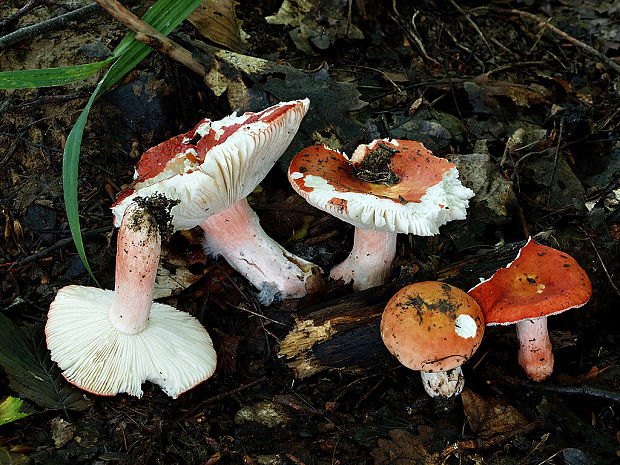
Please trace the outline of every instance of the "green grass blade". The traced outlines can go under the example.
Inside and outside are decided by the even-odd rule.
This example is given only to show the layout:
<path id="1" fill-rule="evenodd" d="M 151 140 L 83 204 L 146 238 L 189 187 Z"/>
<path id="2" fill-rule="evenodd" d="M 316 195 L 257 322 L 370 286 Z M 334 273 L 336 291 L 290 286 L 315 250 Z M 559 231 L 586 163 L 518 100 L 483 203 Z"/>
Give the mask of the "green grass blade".
<path id="1" fill-rule="evenodd" d="M 78 202 L 78 171 L 80 150 L 83 132 L 90 109 L 97 96 L 111 87 L 136 66 L 143 59 L 150 53 L 151 49 L 143 43 L 136 41 L 131 33 L 121 41 L 114 51 L 114 55 L 118 58 L 110 68 L 98 85 L 71 131 L 66 142 L 63 159 L 63 189 L 67 218 L 77 251 L 86 269 L 93 279 L 97 282 L 90 268 L 84 248 L 80 226 Z M 179 2 L 178 0 L 160 0 L 146 12 L 142 19 L 166 35 L 168 34 L 190 14 L 202 1 L 196 0 Z"/>
<path id="2" fill-rule="evenodd" d="M 63 85 L 89 78 L 101 69 L 116 60 L 116 56 L 112 56 L 103 61 L 79 65 L 63 67 L 42 69 L 9 71 L 0 72 L 0 89 L 10 89 L 40 87 Z"/>
<path id="3" fill-rule="evenodd" d="M 63 168 L 62 172 L 63 180 L 63 191 L 67 218 L 75 246 L 80 257 L 86 269 L 94 281 L 99 285 L 89 265 L 86 255 L 82 238 L 80 226 L 78 202 L 78 172 L 80 149 L 83 132 L 90 109 L 104 81 L 103 79 L 98 85 L 73 127 L 66 141 L 63 157 Z"/>

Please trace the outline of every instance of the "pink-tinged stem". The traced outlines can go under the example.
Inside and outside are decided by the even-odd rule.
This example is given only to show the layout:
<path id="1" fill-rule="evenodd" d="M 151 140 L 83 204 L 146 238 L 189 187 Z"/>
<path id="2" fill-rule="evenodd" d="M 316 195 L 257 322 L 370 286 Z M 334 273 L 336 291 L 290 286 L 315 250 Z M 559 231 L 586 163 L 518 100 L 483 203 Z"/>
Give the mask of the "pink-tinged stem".
<path id="1" fill-rule="evenodd" d="M 551 341 L 550 341 L 547 328 L 547 317 L 540 317 L 540 318 L 524 320 L 516 323 L 517 336 L 520 344 L 518 355 L 518 362 L 524 370 L 529 378 L 539 382 L 550 376 L 553 370 L 554 360 Z"/>
<path id="2" fill-rule="evenodd" d="M 296 298 L 306 295 L 306 281 L 312 274 L 313 264 L 288 252 L 264 232 L 260 225 L 258 216 L 248 205 L 247 200 L 243 199 L 222 212 L 212 216 L 200 225 L 205 233 L 205 249 L 214 256 L 220 255 L 237 271 L 246 278 L 258 289 L 262 289 L 266 286 L 270 286 L 284 297 Z"/>
<path id="3" fill-rule="evenodd" d="M 361 229 L 356 227 L 355 230 L 353 247 L 347 259 L 332 269 L 330 275 L 334 280 L 342 279 L 347 283 L 353 280 L 353 289 L 358 291 L 383 284 L 388 276 L 393 261 L 396 254 L 396 245 L 397 233 L 376 231 L 368 229 Z"/>
<path id="4" fill-rule="evenodd" d="M 115 290 L 113 303 L 109 311 L 109 317 L 113 325 L 121 332 L 131 334 L 138 333 L 147 327 L 153 298 L 153 292 L 161 248 L 161 240 L 154 217 L 149 212 L 133 205 L 126 209 L 118 234 L 115 276 Z"/>

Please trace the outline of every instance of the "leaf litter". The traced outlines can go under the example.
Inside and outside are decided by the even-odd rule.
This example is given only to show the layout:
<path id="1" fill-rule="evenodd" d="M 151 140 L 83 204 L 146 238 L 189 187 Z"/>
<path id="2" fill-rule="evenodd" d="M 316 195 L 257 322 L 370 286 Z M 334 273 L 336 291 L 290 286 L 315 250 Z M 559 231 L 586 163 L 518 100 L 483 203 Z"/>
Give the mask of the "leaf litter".
<path id="1" fill-rule="evenodd" d="M 488 328 L 479 359 L 465 369 L 469 390 L 446 412 L 424 397 L 413 376 L 390 361 L 361 370 L 331 369 L 301 381 L 274 355 L 298 313 L 317 306 L 332 293 L 350 292 L 339 287 L 304 301 L 263 308 L 255 302 L 254 292 L 227 264 L 199 254 L 200 240 L 173 237 L 180 249 L 165 256 L 162 265 L 171 280 L 161 287 L 168 301 L 193 314 L 217 335 L 218 350 L 227 361 L 213 379 L 172 402 L 147 385 L 143 399 L 89 397 L 67 385 L 46 356 L 41 324 L 54 291 L 74 280 L 89 283 L 82 269 L 67 274 L 74 250 L 66 244 L 20 266 L 19 261 L 68 237 L 59 186 L 58 151 L 85 99 L 79 93 L 93 84 L 79 83 L 66 88 L 13 92 L 2 96 L 2 157 L 2 213 L 5 218 L 5 241 L 0 245 L 1 293 L 1 395 L 16 394 L 36 405 L 37 413 L 0 427 L 0 461 L 116 461 L 159 463 L 461 463 L 539 463 L 559 461 L 607 465 L 617 462 L 619 424 L 613 401 L 596 394 L 620 391 L 617 336 L 611 324 L 595 325 L 616 313 L 620 217 L 618 206 L 618 117 L 617 76 L 604 62 L 520 14 L 468 2 L 460 3 L 461 12 L 436 2 L 338 2 L 288 1 L 267 6 L 205 1 L 214 13 L 200 35 L 187 23 L 174 35 L 207 67 L 206 83 L 156 53 L 121 84 L 139 83 L 148 73 L 164 84 L 172 102 L 159 126 L 161 140 L 187 129 L 201 117 L 262 108 L 273 101 L 310 96 L 313 106 L 283 163 L 303 146 L 324 142 L 337 149 L 358 138 L 369 121 L 380 122 L 380 135 L 423 140 L 435 153 L 457 162 L 463 177 L 476 191 L 467 221 L 443 228 L 439 237 L 400 239 L 395 280 L 410 268 L 416 281 L 458 272 L 461 276 L 523 239 L 526 231 L 542 235 L 579 259 L 597 285 L 591 304 L 553 323 L 556 334 L 570 334 L 570 343 L 556 346 L 557 376 L 542 387 L 520 384 L 522 376 L 515 359 L 516 340 L 510 328 Z M 107 177 L 119 186 L 130 181 L 134 162 L 129 153 L 140 154 L 156 141 L 140 133 L 140 124 L 123 126 L 122 143 L 109 136 L 123 112 L 94 110 L 84 135 L 80 185 L 80 208 L 86 228 L 109 227 L 109 199 L 102 191 Z M 311 209 L 284 201 L 292 194 L 277 169 L 263 183 L 258 212 L 268 228 L 291 240 L 286 245 L 323 258 L 326 269 L 345 256 L 353 231 Z M 521 1 L 511 6 L 532 13 L 618 61 L 617 11 L 612 2 L 560 2 L 535 7 Z M 99 29 L 103 48 L 112 49 L 124 30 L 103 15 L 89 22 L 89 30 L 58 31 L 67 58 L 73 40 L 79 48 Z M 64 59 L 48 44 L 54 37 L 3 52 L 0 63 L 3 69 L 18 63 L 33 67 Z M 112 283 L 114 237 L 95 232 L 86 243 L 96 274 L 103 284 Z M 235 415 L 246 406 L 276 404 L 287 395 L 286 422 L 268 426 L 252 419 L 235 424 Z M 48 409 L 62 409 L 61 418 L 83 432 L 55 449 Z M 55 211 L 55 223 L 29 222 L 34 204 Z M 137 114 L 150 114 L 158 102 L 148 95 L 136 104 Z M 18 28 L 49 13 L 47 5 L 10 27 Z M 202 44 L 204 38 L 230 49 L 223 50 Z M 584 384 L 563 386 L 561 382 L 580 380 Z M 90 407 L 85 411 L 68 411 L 71 406 Z M 605 367 L 584 377 L 595 366 Z"/>

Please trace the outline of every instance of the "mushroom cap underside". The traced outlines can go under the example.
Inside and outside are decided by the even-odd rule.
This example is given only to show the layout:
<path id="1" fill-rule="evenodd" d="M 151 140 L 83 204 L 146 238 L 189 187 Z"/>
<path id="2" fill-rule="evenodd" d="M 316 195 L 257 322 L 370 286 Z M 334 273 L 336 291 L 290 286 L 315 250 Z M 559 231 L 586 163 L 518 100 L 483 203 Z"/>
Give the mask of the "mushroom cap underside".
<path id="1" fill-rule="evenodd" d="M 351 160 L 341 153 L 321 145 L 311 146 L 298 153 L 293 159 L 289 167 L 289 179 L 293 188 L 311 204 L 357 227 L 364 229 L 374 229 L 387 232 L 410 233 L 427 236 L 437 234 L 439 227 L 451 220 L 465 219 L 469 199 L 475 194 L 459 182 L 457 167 L 445 159 L 436 157 L 418 141 L 393 140 L 377 140 L 367 145 L 360 145 Z M 365 159 L 359 153 L 371 153 L 386 146 L 391 158 L 389 167 L 398 180 L 390 186 L 384 183 L 365 181 L 356 174 L 360 159 Z"/>
<path id="2" fill-rule="evenodd" d="M 381 336 L 387 348 L 402 364 L 411 369 L 429 372 L 447 371 L 458 367 L 470 358 L 480 345 L 484 331 L 484 321 L 482 312 L 476 302 L 463 291 L 446 283 L 432 282 L 415 283 L 405 287 L 392 297 L 386 306 L 381 322 Z"/>
<path id="3" fill-rule="evenodd" d="M 511 324 L 523 320 L 550 316 L 574 308 L 582 307 L 590 299 L 592 292 L 591 283 L 586 273 L 570 255 L 556 249 L 539 244 L 530 238 L 527 243 L 519 252 L 516 259 L 504 268 L 496 271 L 492 277 L 480 283 L 467 293 L 478 302 L 484 313 L 487 325 L 500 324 Z"/>
<path id="4" fill-rule="evenodd" d="M 256 113 L 248 113 L 238 116 L 234 114 L 218 121 L 202 120 L 191 131 L 177 136 L 150 149 L 144 153 L 136 168 L 135 179 L 131 186 L 120 193 L 112 209 L 118 227 L 124 211 L 135 197 L 147 197 L 162 194 L 174 204 L 170 210 L 173 226 L 177 229 L 190 229 L 214 214 L 224 210 L 245 197 L 261 182 L 293 139 L 309 106 L 309 99 L 283 102 Z"/>
<path id="5" fill-rule="evenodd" d="M 174 398 L 209 378 L 214 372 L 216 365 L 216 356 L 210 336 L 195 318 L 168 305 L 153 303 L 148 327 L 137 334 L 126 334 L 115 329 L 107 316 L 114 297 L 114 291 L 82 286 L 72 285 L 61 289 L 51 304 L 45 329 L 47 344 L 51 352 L 51 357 L 63 371 L 63 376 L 71 383 L 82 389 L 98 395 L 112 395 L 124 393 L 140 397 L 142 393 L 141 385 L 146 380 L 159 385 L 170 396 Z"/>

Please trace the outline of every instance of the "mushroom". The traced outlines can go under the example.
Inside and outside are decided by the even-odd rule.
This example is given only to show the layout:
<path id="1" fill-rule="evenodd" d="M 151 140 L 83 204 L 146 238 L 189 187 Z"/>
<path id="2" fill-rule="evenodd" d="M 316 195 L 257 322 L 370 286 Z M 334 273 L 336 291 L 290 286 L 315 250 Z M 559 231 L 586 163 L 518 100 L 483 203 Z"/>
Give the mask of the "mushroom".
<path id="1" fill-rule="evenodd" d="M 483 313 L 475 300 L 462 290 L 441 282 L 428 281 L 411 284 L 403 288 L 389 300 L 382 316 L 380 328 L 382 340 L 389 351 L 407 368 L 421 372 L 424 389 L 432 397 L 443 396 L 448 397 L 459 394 L 463 390 L 464 380 L 461 365 L 470 359 L 481 343 L 485 327 Z"/>
<path id="2" fill-rule="evenodd" d="M 148 150 L 137 165 L 134 184 L 120 194 L 112 208 L 117 226 L 126 207 L 136 196 L 145 197 L 162 195 L 177 203 L 170 210 L 173 227 L 178 230 L 190 229 L 200 224 L 205 233 L 205 249 L 214 256 L 221 255 L 257 288 L 263 290 L 267 300 L 276 292 L 285 297 L 300 297 L 306 294 L 305 284 L 315 268 L 313 264 L 288 252 L 266 234 L 260 226 L 257 215 L 249 208 L 246 198 L 264 178 L 293 139 L 309 106 L 309 99 L 304 99 L 278 104 L 257 113 L 246 113 L 240 116 L 232 115 L 217 121 L 204 119 L 193 129 Z"/>
<path id="3" fill-rule="evenodd" d="M 71 285 L 60 289 L 50 307 L 45 331 L 47 343 L 53 361 L 57 362 L 67 380 L 82 389 L 98 395 L 112 395 L 124 393 L 140 397 L 142 393 L 141 385 L 145 380 L 158 384 L 170 396 L 174 398 L 210 377 L 216 368 L 216 356 L 210 336 L 195 318 L 170 306 L 152 302 L 153 289 L 160 253 L 161 239 L 153 213 L 133 202 L 125 211 L 118 235 L 114 291 L 84 286 Z"/>
<path id="4" fill-rule="evenodd" d="M 463 186 L 458 179 L 458 171 L 455 165 L 444 159 L 436 157 L 419 142 L 404 140 L 384 140 L 358 146 L 350 159 L 344 154 L 320 144 L 304 149 L 293 158 L 289 167 L 288 176 L 293 188 L 311 204 L 355 226 L 354 245 L 347 259 L 331 270 L 330 277 L 353 283 L 354 290 L 361 290 L 382 284 L 386 279 L 396 252 L 397 233 L 410 233 L 422 236 L 438 235 L 440 226 L 452 220 L 465 218 L 469 199 L 474 195 L 473 191 Z"/>
<path id="5" fill-rule="evenodd" d="M 519 343 L 518 362 L 525 371 L 528 377 L 536 381 L 542 381 L 552 374 L 554 362 L 552 348 L 547 329 L 547 317 L 574 308 L 580 307 L 587 303 L 592 293 L 592 287 L 588 276 L 572 257 L 561 251 L 537 243 L 530 237 L 528 241 L 519 252 L 515 260 L 496 272 L 491 278 L 484 280 L 468 292 L 478 303 L 484 313 L 487 325 L 506 325 L 515 323 Z"/>

